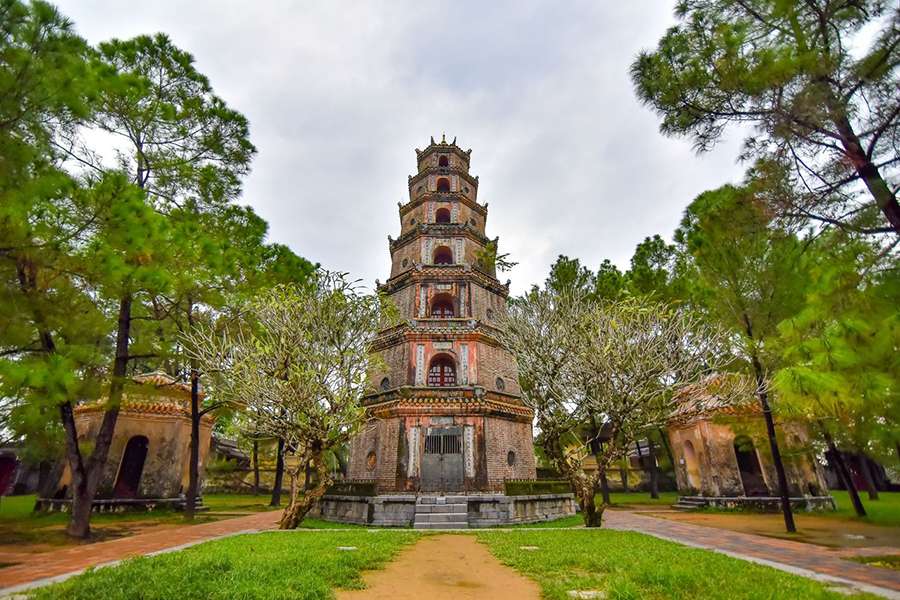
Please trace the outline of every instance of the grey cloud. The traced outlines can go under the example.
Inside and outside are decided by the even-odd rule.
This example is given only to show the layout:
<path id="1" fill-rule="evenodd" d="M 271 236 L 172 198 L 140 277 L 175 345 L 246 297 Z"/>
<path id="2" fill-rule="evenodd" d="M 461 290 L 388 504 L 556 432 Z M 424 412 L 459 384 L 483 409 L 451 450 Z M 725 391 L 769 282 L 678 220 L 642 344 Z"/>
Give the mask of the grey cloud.
<path id="1" fill-rule="evenodd" d="M 387 234 L 398 235 L 397 201 L 406 197 L 406 178 L 416 169 L 413 149 L 444 132 L 473 150 L 472 169 L 481 178 L 480 201 L 490 202 L 489 235 L 501 236 L 501 248 L 521 264 L 510 274 L 517 292 L 542 281 L 557 253 L 578 256 L 594 269 L 606 257 L 625 268 L 636 243 L 649 234 L 670 235 L 687 203 L 701 191 L 741 178 L 743 167 L 735 163 L 738 135 L 709 155 L 696 156 L 687 141 L 662 138 L 655 115 L 635 100 L 627 69 L 638 50 L 652 46 L 672 22 L 672 2 L 637 0 L 627 2 L 224 2 L 219 1 L 126 3 L 109 0 L 66 0 L 59 7 L 91 42 L 165 30 L 179 46 L 192 52 L 220 95 L 249 117 L 258 155 L 243 198 L 270 222 L 270 236 L 308 258 L 370 281 L 388 276 Z"/>

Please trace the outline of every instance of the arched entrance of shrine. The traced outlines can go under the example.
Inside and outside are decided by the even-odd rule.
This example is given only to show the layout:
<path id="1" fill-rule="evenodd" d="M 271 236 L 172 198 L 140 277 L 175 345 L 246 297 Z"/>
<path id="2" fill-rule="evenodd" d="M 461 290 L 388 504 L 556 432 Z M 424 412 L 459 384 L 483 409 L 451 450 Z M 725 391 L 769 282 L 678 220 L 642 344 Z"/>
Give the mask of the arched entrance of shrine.
<path id="1" fill-rule="evenodd" d="M 748 436 L 744 435 L 735 438 L 734 443 L 734 450 L 739 471 L 744 490 L 745 496 L 767 496 L 769 492 L 764 479 L 756 450 L 752 441 Z"/>
<path id="2" fill-rule="evenodd" d="M 148 450 L 148 438 L 142 435 L 132 437 L 128 440 L 119 468 L 113 494 L 115 498 L 133 498 L 137 497 L 141 477 Z"/>

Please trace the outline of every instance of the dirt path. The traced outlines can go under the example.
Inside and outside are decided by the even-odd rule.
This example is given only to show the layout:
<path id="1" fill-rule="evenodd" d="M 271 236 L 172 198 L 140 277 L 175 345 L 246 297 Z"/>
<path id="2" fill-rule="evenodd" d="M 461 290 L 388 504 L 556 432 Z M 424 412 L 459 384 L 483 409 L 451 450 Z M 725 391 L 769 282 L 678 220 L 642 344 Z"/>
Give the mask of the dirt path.
<path id="1" fill-rule="evenodd" d="M 492 554 L 471 535 L 440 535 L 427 537 L 405 550 L 383 570 L 369 572 L 363 576 L 368 589 L 353 591 L 342 591 L 337 593 L 338 600 L 403 600 L 408 599 L 451 600 L 461 600 L 490 598 L 494 600 L 540 600 L 540 591 L 537 584 L 500 563 Z"/>

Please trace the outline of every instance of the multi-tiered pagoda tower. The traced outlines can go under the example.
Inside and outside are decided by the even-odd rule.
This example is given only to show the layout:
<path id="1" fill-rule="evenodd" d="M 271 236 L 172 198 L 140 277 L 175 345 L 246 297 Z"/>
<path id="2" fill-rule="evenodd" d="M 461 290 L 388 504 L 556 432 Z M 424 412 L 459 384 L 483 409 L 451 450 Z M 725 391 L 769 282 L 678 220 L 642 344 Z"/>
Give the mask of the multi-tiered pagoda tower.
<path id="1" fill-rule="evenodd" d="M 484 233 L 488 206 L 477 202 L 478 178 L 469 174 L 471 150 L 464 151 L 453 142 L 432 141 L 424 151 L 417 150 L 418 174 L 409 177 L 409 202 L 400 204 L 401 231 L 398 240 L 388 238 L 392 264 L 390 278 L 378 288 L 398 306 L 403 323 L 380 332 L 373 349 L 380 357 L 372 377 L 373 392 L 364 400 L 371 420 L 351 446 L 349 478 L 377 480 L 378 492 L 465 492 L 502 490 L 504 478 L 535 478 L 531 411 L 521 401 L 514 360 L 497 339 L 497 321 L 506 309 L 508 286 L 499 283 L 491 260 L 483 260 L 489 240 Z"/>

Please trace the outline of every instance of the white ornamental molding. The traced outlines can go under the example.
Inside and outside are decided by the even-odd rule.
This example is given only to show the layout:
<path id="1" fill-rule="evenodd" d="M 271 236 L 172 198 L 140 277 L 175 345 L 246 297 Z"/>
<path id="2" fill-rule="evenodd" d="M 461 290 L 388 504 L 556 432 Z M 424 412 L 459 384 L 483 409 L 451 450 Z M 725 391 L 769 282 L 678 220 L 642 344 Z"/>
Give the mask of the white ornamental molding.
<path id="1" fill-rule="evenodd" d="M 416 385 L 424 385 L 425 381 L 425 369 L 424 364 L 425 344 L 418 344 L 416 350 L 416 370 L 415 377 Z"/>
<path id="2" fill-rule="evenodd" d="M 432 201 L 428 201 L 428 223 L 435 223 L 435 203 Z"/>
<path id="3" fill-rule="evenodd" d="M 407 445 L 408 451 L 407 474 L 408 477 L 415 477 L 418 475 L 419 467 L 419 427 L 412 427 L 407 430 Z"/>
<path id="4" fill-rule="evenodd" d="M 468 316 L 468 285 L 465 283 L 461 283 L 459 288 L 460 300 L 460 317 L 464 317 Z"/>
<path id="5" fill-rule="evenodd" d="M 463 238 L 455 238 L 454 241 L 455 248 L 454 263 L 456 264 L 460 264 L 464 262 L 463 245 Z"/>
<path id="6" fill-rule="evenodd" d="M 468 344 L 460 344 L 461 370 L 461 382 L 464 386 L 468 384 L 468 364 L 469 360 L 468 353 Z"/>
<path id="7" fill-rule="evenodd" d="M 422 248 L 422 254 L 421 259 L 423 264 L 432 264 L 432 244 L 433 240 L 427 237 L 423 239 Z"/>
<path id="8" fill-rule="evenodd" d="M 464 467 L 466 477 L 473 478 L 475 477 L 474 455 L 474 426 L 470 425 L 465 425 L 464 430 Z"/>
<path id="9" fill-rule="evenodd" d="M 420 318 L 424 318 L 426 316 L 427 302 L 427 290 L 425 285 L 420 285 L 419 292 L 419 309 L 418 314 Z"/>
<path id="10" fill-rule="evenodd" d="M 459 207 L 457 203 L 454 203 L 451 208 L 451 223 L 459 223 Z"/>

